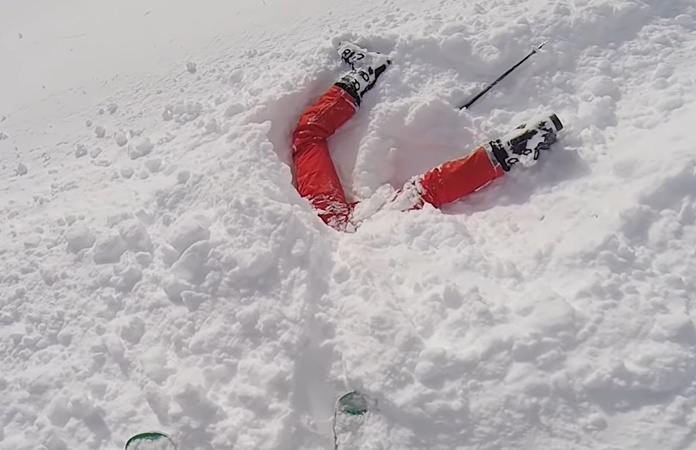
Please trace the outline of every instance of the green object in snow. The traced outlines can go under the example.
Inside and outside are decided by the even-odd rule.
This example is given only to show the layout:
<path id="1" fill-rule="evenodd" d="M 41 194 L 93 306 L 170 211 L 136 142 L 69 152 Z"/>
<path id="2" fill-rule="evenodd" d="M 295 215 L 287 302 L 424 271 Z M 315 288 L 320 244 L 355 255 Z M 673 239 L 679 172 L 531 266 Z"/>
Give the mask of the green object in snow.
<path id="1" fill-rule="evenodd" d="M 346 414 L 353 415 L 363 415 L 367 413 L 369 408 L 369 403 L 366 396 L 356 391 L 351 391 L 341 396 L 337 402 L 337 410 Z"/>
<path id="2" fill-rule="evenodd" d="M 125 450 L 178 450 L 174 442 L 169 436 L 164 433 L 156 431 L 149 431 L 151 432 L 140 433 L 133 436 L 126 442 Z"/>
<path id="3" fill-rule="evenodd" d="M 357 391 L 350 391 L 338 398 L 335 405 L 332 428 L 333 428 L 334 450 L 357 450 L 364 447 L 366 430 L 364 426 L 370 418 L 369 412 L 375 410 L 376 406 L 376 401 L 364 394 Z"/>

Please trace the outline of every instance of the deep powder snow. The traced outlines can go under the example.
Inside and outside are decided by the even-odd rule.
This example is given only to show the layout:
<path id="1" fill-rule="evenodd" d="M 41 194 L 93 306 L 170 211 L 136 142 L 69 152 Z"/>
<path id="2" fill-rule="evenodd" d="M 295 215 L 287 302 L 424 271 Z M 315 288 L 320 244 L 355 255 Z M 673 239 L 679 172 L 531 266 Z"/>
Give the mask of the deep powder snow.
<path id="1" fill-rule="evenodd" d="M 696 263 L 696 152 L 692 133 L 696 114 L 696 5 L 686 0 L 518 0 L 282 1 L 164 0 L 101 2 L 82 0 L 4 0 L 0 2 L 0 410 L 0 450 L 118 449 L 131 434 L 152 429 L 167 431 L 187 450 L 331 449 L 331 408 L 338 393 L 359 388 L 377 399 L 380 407 L 361 449 L 687 449 L 696 447 L 696 331 L 693 318 Z M 350 198 L 365 198 L 472 148 L 539 114 L 556 112 L 566 125 L 555 148 L 533 167 L 518 169 L 473 196 L 440 210 L 380 211 L 350 235 L 326 227 L 292 187 L 289 136 L 300 112 L 345 70 L 333 48 L 344 37 L 389 55 L 393 61 L 356 116 L 330 141 L 334 158 Z M 455 108 L 546 38 L 548 46 L 466 112 Z"/>

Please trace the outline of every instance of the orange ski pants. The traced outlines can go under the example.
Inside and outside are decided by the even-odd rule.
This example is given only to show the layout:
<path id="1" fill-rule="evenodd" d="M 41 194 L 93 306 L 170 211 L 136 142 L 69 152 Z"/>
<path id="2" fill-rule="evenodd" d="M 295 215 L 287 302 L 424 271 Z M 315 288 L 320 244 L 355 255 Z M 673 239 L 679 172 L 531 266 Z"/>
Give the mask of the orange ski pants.
<path id="1" fill-rule="evenodd" d="M 346 201 L 345 194 L 330 156 L 327 140 L 349 119 L 355 114 L 357 107 L 353 98 L 341 88 L 334 85 L 313 104 L 303 111 L 292 137 L 292 153 L 297 182 L 297 189 L 301 196 L 308 199 L 324 222 L 337 229 L 344 230 L 349 220 L 354 204 L 350 204 Z M 485 148 L 480 147 L 465 157 L 447 162 L 421 175 L 410 183 L 417 183 L 416 190 L 421 197 L 412 208 L 419 208 L 426 202 L 438 207 L 457 200 L 477 190 L 505 173 L 498 164 L 494 164 Z"/>

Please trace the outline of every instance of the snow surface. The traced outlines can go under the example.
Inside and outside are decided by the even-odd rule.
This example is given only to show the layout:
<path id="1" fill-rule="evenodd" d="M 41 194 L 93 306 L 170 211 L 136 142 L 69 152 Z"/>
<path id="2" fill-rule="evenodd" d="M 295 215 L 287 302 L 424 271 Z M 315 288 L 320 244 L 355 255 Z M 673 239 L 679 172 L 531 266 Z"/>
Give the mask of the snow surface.
<path id="1" fill-rule="evenodd" d="M 172 434 L 184 449 L 329 449 L 332 405 L 339 392 L 359 388 L 378 399 L 380 408 L 366 449 L 696 449 L 696 330 L 693 319 L 696 264 L 696 150 L 691 132 L 696 119 L 696 5 L 690 0 L 409 0 L 181 1 L 1 0 L 0 5 L 0 353 L 0 450 L 114 449 L 135 433 L 157 428 Z M 539 114 L 556 112 L 567 125 L 556 148 L 534 167 L 519 169 L 477 194 L 442 210 L 378 213 L 350 235 L 327 228 L 292 187 L 289 136 L 300 112 L 345 70 L 332 48 L 344 37 L 389 54 L 393 62 L 357 115 L 331 142 L 340 174 L 352 198 L 367 198 L 386 184 L 395 185 Z M 466 112 L 454 109 L 544 39 L 548 46 Z"/>

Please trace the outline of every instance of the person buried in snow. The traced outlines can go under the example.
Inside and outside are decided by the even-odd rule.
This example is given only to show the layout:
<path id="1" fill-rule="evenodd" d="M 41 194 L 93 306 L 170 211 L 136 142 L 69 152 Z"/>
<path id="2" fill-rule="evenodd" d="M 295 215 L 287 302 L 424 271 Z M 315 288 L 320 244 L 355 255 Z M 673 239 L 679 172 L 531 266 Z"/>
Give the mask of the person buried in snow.
<path id="1" fill-rule="evenodd" d="M 348 203 L 330 155 L 327 140 L 356 113 L 363 97 L 375 84 L 377 80 L 392 62 L 384 54 L 368 51 L 350 42 L 340 42 L 337 50 L 344 62 L 351 66 L 351 70 L 345 74 L 313 104 L 304 110 L 292 135 L 292 155 L 299 194 L 308 200 L 325 223 L 338 230 L 351 231 L 359 221 L 352 215 L 357 203 Z M 462 158 L 445 162 L 441 165 L 411 179 L 387 201 L 387 207 L 404 211 L 419 208 L 426 203 L 439 207 L 457 200 L 479 189 L 508 172 L 512 166 L 523 159 L 536 160 L 542 150 L 548 150 L 563 126 L 556 114 L 552 114 L 519 127 L 500 138 L 489 141 Z"/>

